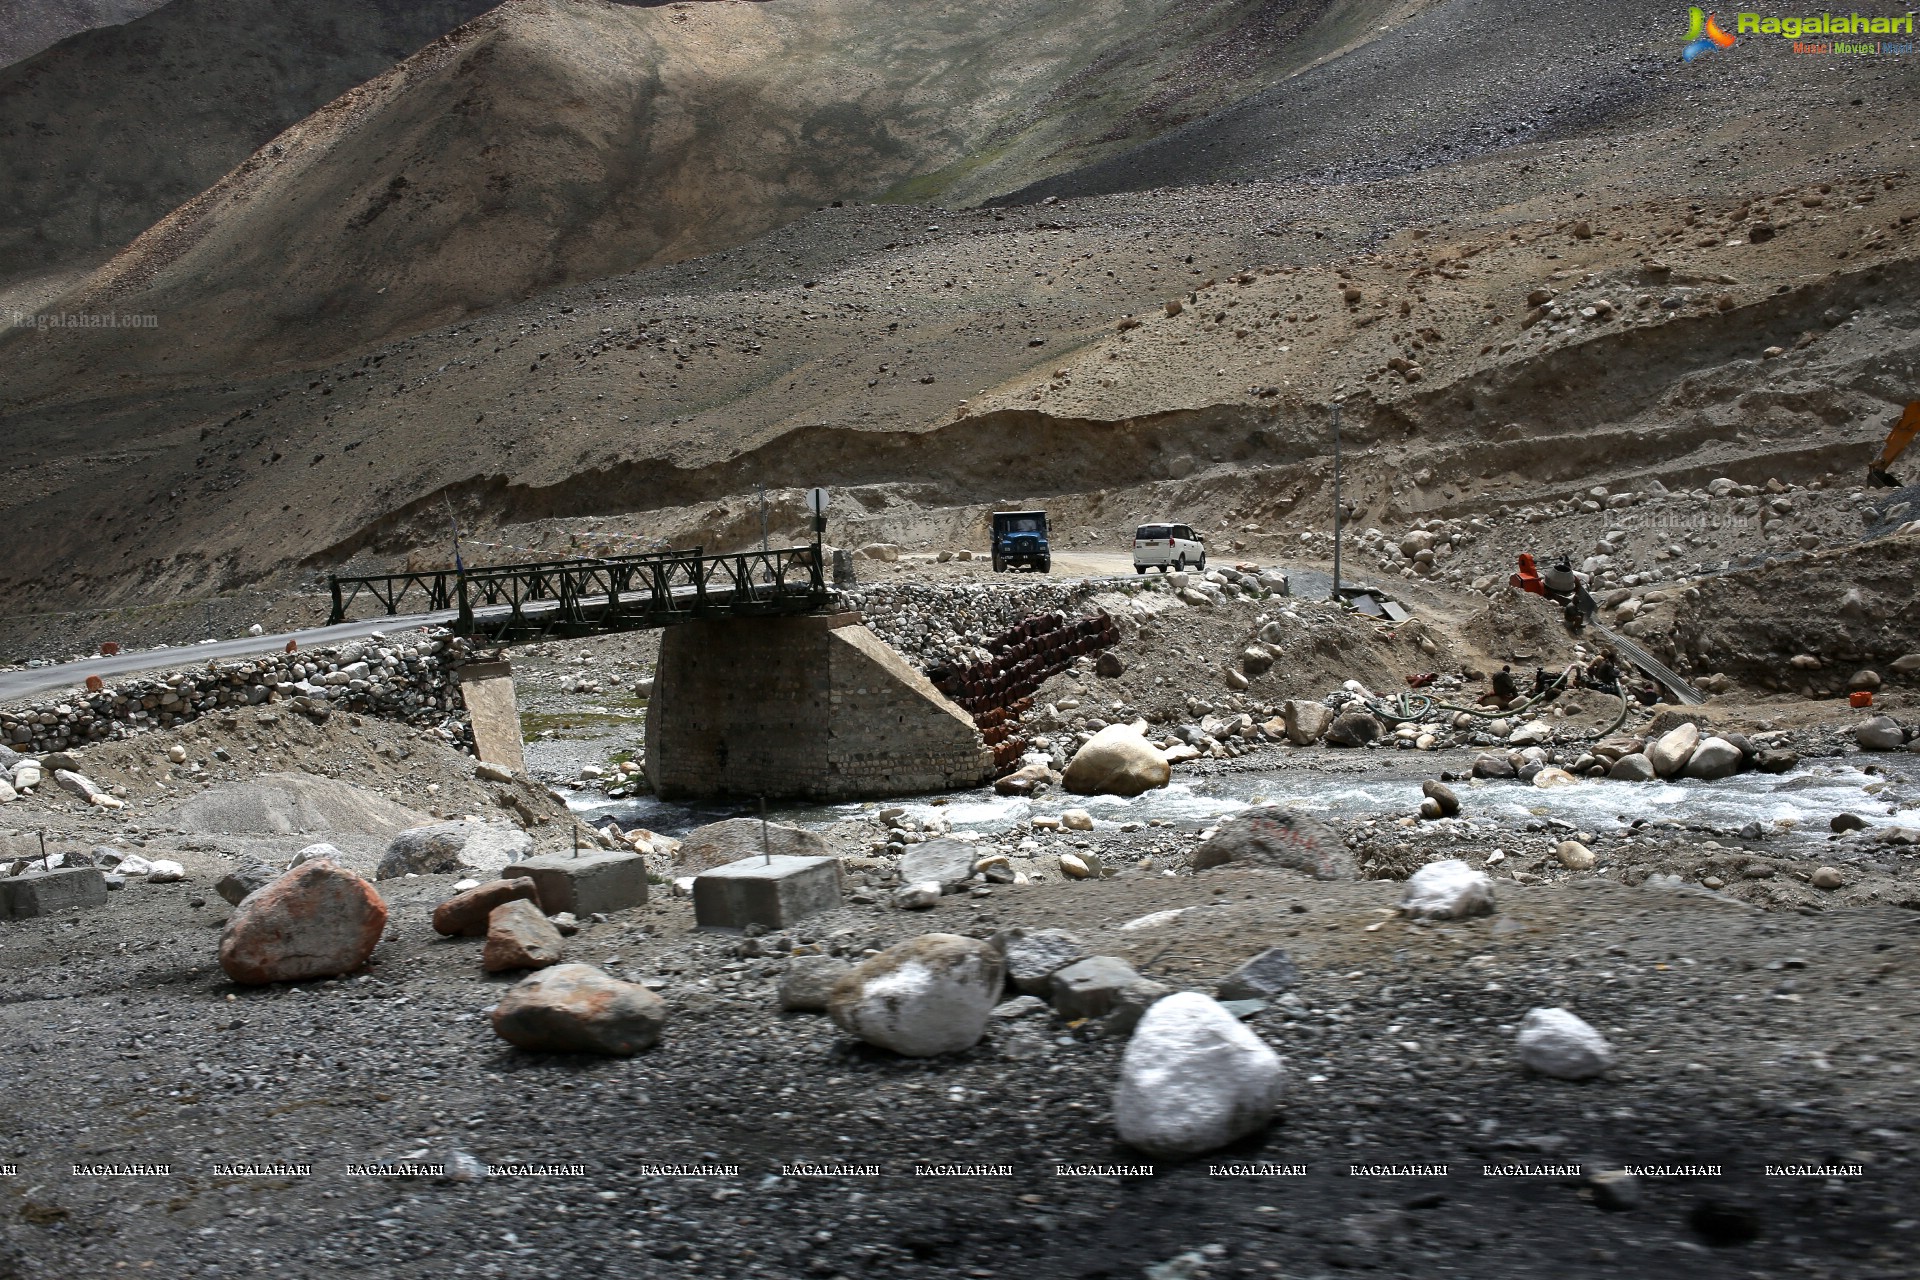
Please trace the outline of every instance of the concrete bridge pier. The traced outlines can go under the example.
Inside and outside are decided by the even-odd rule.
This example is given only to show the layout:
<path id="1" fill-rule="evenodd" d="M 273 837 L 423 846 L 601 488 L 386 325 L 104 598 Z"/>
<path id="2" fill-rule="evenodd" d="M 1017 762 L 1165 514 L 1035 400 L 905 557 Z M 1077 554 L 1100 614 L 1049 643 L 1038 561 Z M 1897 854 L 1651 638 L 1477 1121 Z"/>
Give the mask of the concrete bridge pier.
<path id="1" fill-rule="evenodd" d="M 655 794 L 669 800 L 768 798 L 840 801 L 969 788 L 991 779 L 994 759 L 970 718 L 851 613 L 828 616 L 703 619 L 665 629 L 646 724 L 645 774 Z"/>

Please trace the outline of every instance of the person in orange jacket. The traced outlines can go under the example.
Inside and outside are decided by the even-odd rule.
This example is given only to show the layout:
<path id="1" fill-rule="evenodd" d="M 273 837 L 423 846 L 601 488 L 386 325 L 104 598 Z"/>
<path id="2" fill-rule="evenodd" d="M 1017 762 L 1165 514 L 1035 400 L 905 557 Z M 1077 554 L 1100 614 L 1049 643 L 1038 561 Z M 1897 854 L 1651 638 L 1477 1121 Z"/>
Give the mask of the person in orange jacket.
<path id="1" fill-rule="evenodd" d="M 1545 597 L 1547 593 L 1542 578 L 1538 572 L 1534 558 L 1530 553 L 1521 553 L 1518 557 L 1519 571 L 1510 577 L 1509 583 L 1513 588 Z"/>

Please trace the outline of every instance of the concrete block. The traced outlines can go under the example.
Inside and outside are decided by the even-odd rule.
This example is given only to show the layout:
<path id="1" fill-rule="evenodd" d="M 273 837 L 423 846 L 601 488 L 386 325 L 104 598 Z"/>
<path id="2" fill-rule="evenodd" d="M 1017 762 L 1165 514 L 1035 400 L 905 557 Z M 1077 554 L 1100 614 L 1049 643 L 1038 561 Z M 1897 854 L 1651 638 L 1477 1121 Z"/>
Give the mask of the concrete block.
<path id="1" fill-rule="evenodd" d="M 568 911 L 581 918 L 593 913 L 612 913 L 648 902 L 648 883 L 644 858 L 635 853 L 593 852 L 574 857 L 565 855 L 535 857 L 504 867 L 500 877 L 525 877 L 533 879 L 541 908 L 550 915 Z"/>
<path id="2" fill-rule="evenodd" d="M 24 919 L 42 917 L 106 904 L 108 890 L 103 872 L 97 867 L 73 867 L 44 872 L 30 872 L 17 877 L 0 879 L 0 919 Z"/>
<path id="3" fill-rule="evenodd" d="M 694 879 L 693 893 L 697 927 L 740 931 L 754 923 L 768 929 L 783 929 L 808 916 L 841 906 L 842 894 L 839 863 L 836 858 L 774 855 L 770 861 L 757 855 L 705 872 Z"/>

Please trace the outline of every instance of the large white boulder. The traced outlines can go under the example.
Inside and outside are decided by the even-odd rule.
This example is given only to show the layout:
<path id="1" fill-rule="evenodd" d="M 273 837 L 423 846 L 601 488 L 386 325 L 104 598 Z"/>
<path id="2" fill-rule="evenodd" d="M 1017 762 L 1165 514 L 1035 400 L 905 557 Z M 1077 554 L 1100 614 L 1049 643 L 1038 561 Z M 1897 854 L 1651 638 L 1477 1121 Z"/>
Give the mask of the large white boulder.
<path id="1" fill-rule="evenodd" d="M 1612 1063 L 1613 1049 L 1602 1034 L 1579 1017 L 1561 1008 L 1537 1007 L 1526 1014 L 1517 1036 L 1519 1056 L 1523 1065 L 1536 1072 L 1557 1078 L 1575 1080 L 1591 1078 L 1604 1072 Z"/>
<path id="2" fill-rule="evenodd" d="M 1001 996 L 1005 970 L 1003 952 L 979 940 L 933 932 L 904 941 L 861 963 L 836 983 L 827 1001 L 827 1011 L 838 1026 L 868 1043 L 911 1057 L 926 1057 L 966 1050 L 981 1039 L 990 1012 Z"/>
<path id="3" fill-rule="evenodd" d="M 1118 1137 L 1129 1145 L 1156 1157 L 1181 1158 L 1216 1149 L 1263 1128 L 1270 1122 L 1283 1094 L 1283 1067 L 1272 1049 L 1212 998 L 1186 991 L 1157 1000 L 1142 1016 L 1123 1056 L 1113 1106 Z"/>
<path id="4" fill-rule="evenodd" d="M 1898 723 L 1892 717 L 1881 715 L 1868 720 L 1857 726 L 1854 731 L 1856 742 L 1863 751 L 1897 751 L 1903 747 L 1904 735 Z"/>
<path id="5" fill-rule="evenodd" d="M 1140 730 L 1130 725 L 1110 725 L 1101 730 L 1076 753 L 1065 770 L 1063 782 L 1066 789 L 1076 794 L 1108 794 L 1131 796 L 1167 785 L 1171 777 L 1171 768 L 1157 747 L 1148 742 Z"/>
<path id="6" fill-rule="evenodd" d="M 1738 746 L 1723 738 L 1715 736 L 1705 739 L 1694 751 L 1683 771 L 1685 777 L 1704 780 L 1715 780 L 1732 776 L 1739 771 L 1743 760 L 1743 755 Z"/>
<path id="7" fill-rule="evenodd" d="M 1425 865 L 1408 880 L 1401 904 L 1403 914 L 1420 918 L 1457 919 L 1492 913 L 1495 908 L 1493 886 L 1486 874 L 1457 859 L 1448 859 Z"/>
<path id="8" fill-rule="evenodd" d="M 1660 778 L 1671 778 L 1682 772 L 1701 740 L 1698 727 L 1690 723 L 1683 723 L 1661 737 L 1647 748 L 1646 754 Z"/>

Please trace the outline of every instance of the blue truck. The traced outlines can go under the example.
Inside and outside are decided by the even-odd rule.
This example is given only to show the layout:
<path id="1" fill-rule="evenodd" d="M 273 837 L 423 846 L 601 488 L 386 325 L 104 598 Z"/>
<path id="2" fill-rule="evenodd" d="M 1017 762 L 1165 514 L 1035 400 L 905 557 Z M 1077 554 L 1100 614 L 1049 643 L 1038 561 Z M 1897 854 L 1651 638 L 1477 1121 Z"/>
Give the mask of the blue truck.
<path id="1" fill-rule="evenodd" d="M 1050 548 L 1048 540 L 1048 520 L 1045 511 L 993 512 L 992 519 L 991 548 L 992 565 L 995 572 L 1004 572 L 1014 568 L 1025 568 L 1043 573 L 1050 572 Z"/>

